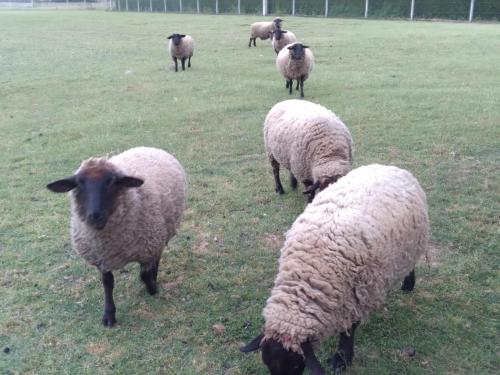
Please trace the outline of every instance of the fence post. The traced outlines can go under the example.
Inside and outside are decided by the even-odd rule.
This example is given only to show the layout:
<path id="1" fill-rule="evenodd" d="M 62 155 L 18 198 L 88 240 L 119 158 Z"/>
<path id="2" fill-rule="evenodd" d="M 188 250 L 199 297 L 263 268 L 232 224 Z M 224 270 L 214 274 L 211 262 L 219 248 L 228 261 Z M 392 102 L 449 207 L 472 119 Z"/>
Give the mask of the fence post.
<path id="1" fill-rule="evenodd" d="M 415 0 L 411 0 L 410 16 L 410 20 L 413 21 L 414 19 L 414 12 Z"/>
<path id="2" fill-rule="evenodd" d="M 84 7 L 87 8 L 87 2 L 88 1 L 84 0 Z"/>
<path id="3" fill-rule="evenodd" d="M 325 17 L 328 17 L 328 9 L 329 7 L 328 0 L 325 0 Z"/>
<path id="4" fill-rule="evenodd" d="M 183 9 L 183 7 L 182 0 L 179 0 L 179 12 L 182 13 Z"/>
<path id="5" fill-rule="evenodd" d="M 31 7 L 34 8 L 34 0 L 31 0 Z"/>
<path id="6" fill-rule="evenodd" d="M 473 21 L 474 13 L 474 6 L 475 0 L 471 0 L 470 6 L 469 17 L 469 22 L 472 22 Z"/>
<path id="7" fill-rule="evenodd" d="M 295 0 L 292 0 L 292 16 L 296 15 L 295 14 Z"/>
<path id="8" fill-rule="evenodd" d="M 126 5 L 125 3 L 126 7 L 126 10 L 128 13 L 129 9 L 129 4 L 128 0 L 126 0 Z"/>
<path id="9" fill-rule="evenodd" d="M 262 15 L 265 16 L 267 15 L 267 0 L 262 0 Z"/>
<path id="10" fill-rule="evenodd" d="M 137 0 L 137 12 L 140 12 L 140 7 L 139 0 Z"/>
<path id="11" fill-rule="evenodd" d="M 241 0 L 238 0 L 238 14 L 241 14 Z"/>
<path id="12" fill-rule="evenodd" d="M 166 0 L 164 0 L 164 10 L 165 14 L 167 11 L 167 7 Z"/>
<path id="13" fill-rule="evenodd" d="M 153 11 L 152 6 L 152 0 L 150 0 L 150 12 L 152 12 Z"/>
<path id="14" fill-rule="evenodd" d="M 200 5 L 199 0 L 197 0 L 196 4 L 197 14 L 201 13 L 200 12 Z"/>
<path id="15" fill-rule="evenodd" d="M 121 0 L 117 0 L 118 7 L 118 11 L 121 12 Z M 110 1 L 111 10 L 113 10 L 113 1 L 111 0 Z"/>
<path id="16" fill-rule="evenodd" d="M 219 13 L 218 0 L 215 0 L 215 13 L 217 14 Z"/>
<path id="17" fill-rule="evenodd" d="M 369 1 L 370 0 L 365 0 L 365 7 L 364 18 L 367 18 L 368 17 Z"/>

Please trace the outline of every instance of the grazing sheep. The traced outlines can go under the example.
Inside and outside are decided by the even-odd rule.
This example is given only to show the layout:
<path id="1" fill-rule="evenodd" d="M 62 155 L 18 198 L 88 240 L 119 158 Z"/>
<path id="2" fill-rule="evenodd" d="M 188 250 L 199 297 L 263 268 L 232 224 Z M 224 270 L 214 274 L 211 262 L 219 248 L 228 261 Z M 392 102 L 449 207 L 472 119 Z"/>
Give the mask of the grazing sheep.
<path id="1" fill-rule="evenodd" d="M 391 166 L 369 165 L 354 170 L 334 185 L 321 192 L 297 219 L 287 233 L 279 262 L 279 270 L 270 296 L 263 311 L 265 322 L 264 331 L 241 350 L 246 353 L 262 347 L 262 357 L 272 374 L 300 375 L 306 367 L 315 375 L 326 373 L 314 355 L 313 346 L 326 337 L 340 334 L 339 346 L 331 361 L 334 371 L 344 370 L 352 361 L 354 350 L 354 331 L 358 324 L 368 318 L 370 314 L 382 306 L 390 288 L 404 280 L 401 288 L 407 292 L 413 290 L 415 282 L 414 269 L 417 261 L 426 249 L 429 231 L 426 197 L 417 180 L 408 171 Z"/>
<path id="2" fill-rule="evenodd" d="M 193 38 L 189 35 L 179 34 L 174 33 L 168 37 L 169 41 L 168 48 L 171 55 L 175 64 L 175 71 L 178 72 L 178 64 L 177 59 L 181 59 L 182 70 L 185 70 L 185 62 L 188 58 L 188 67 L 191 67 L 191 63 L 190 61 L 194 51 L 194 42 Z"/>
<path id="3" fill-rule="evenodd" d="M 349 131 L 345 124 L 332 112 L 320 105 L 303 100 L 292 99 L 277 103 L 269 112 L 264 121 L 264 140 L 266 152 L 272 166 L 276 192 L 283 194 L 284 192 L 279 175 L 280 164 L 288 169 L 291 174 L 290 178 L 292 187 L 296 188 L 298 179 L 307 189 L 303 194 L 309 194 L 309 201 L 313 200 L 316 189 L 322 190 L 349 172 L 352 166 L 353 142 Z"/>
<path id="4" fill-rule="evenodd" d="M 142 147 L 136 147 L 110 158 L 91 158 L 84 161 L 73 176 L 47 184 L 48 189 L 57 193 L 71 192 L 71 237 L 73 247 L 78 254 L 101 271 L 105 298 L 104 312 L 102 321 L 105 326 L 112 327 L 116 322 L 113 295 L 114 279 L 112 271 L 120 269 L 130 262 L 140 262 L 140 276 L 150 294 L 155 294 L 157 290 L 157 272 L 162 253 L 167 243 L 176 233 L 185 206 L 186 186 L 186 175 L 180 163 L 171 155 L 161 149 Z"/>
<path id="5" fill-rule="evenodd" d="M 298 90 L 300 84 L 300 96 L 304 98 L 303 86 L 305 81 L 308 77 L 314 66 L 314 56 L 309 47 L 298 42 L 284 46 L 277 55 L 276 64 L 278 70 L 285 79 L 286 81 L 286 88 L 289 88 L 289 93 L 292 94 L 293 80 L 297 80 L 297 85 L 296 90 Z"/>
<path id="6" fill-rule="evenodd" d="M 286 45 L 290 44 L 295 43 L 297 39 L 294 33 L 290 31 L 284 30 L 280 29 L 282 28 L 277 28 L 277 29 L 273 31 L 272 41 L 272 45 L 277 55 Z"/>
<path id="7" fill-rule="evenodd" d="M 259 38 L 263 40 L 269 39 L 271 37 L 274 30 L 281 27 L 282 18 L 275 18 L 274 20 L 269 22 L 265 21 L 261 22 L 256 22 L 251 24 L 251 30 L 249 42 L 248 46 L 251 47 L 252 41 L 254 46 L 256 46 L 256 39 Z"/>

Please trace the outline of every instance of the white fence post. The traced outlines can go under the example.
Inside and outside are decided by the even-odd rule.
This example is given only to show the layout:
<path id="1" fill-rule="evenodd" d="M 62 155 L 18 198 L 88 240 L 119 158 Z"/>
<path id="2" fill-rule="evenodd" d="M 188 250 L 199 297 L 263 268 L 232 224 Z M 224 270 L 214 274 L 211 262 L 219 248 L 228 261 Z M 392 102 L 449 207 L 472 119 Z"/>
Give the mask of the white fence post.
<path id="1" fill-rule="evenodd" d="M 137 11 L 139 12 L 140 11 L 140 7 L 139 0 L 137 0 Z"/>
<path id="2" fill-rule="evenodd" d="M 295 14 L 295 0 L 292 0 L 292 16 L 296 15 Z"/>
<path id="3" fill-rule="evenodd" d="M 367 18 L 368 17 L 369 1 L 370 0 L 365 0 L 365 7 L 364 18 Z"/>
<path id="4" fill-rule="evenodd" d="M 118 7 L 118 11 L 121 11 L 121 0 L 117 0 Z M 113 2 L 114 1 L 110 0 L 110 5 L 112 11 L 113 9 Z"/>
<path id="5" fill-rule="evenodd" d="M 199 0 L 197 0 L 196 7 L 197 5 L 197 14 L 201 13 L 200 12 L 200 5 Z"/>
<path id="6" fill-rule="evenodd" d="M 219 13 L 218 0 L 215 0 L 215 13 L 217 14 Z"/>
<path id="7" fill-rule="evenodd" d="M 325 17 L 328 17 L 328 9 L 329 7 L 328 0 L 325 0 Z"/>
<path id="8" fill-rule="evenodd" d="M 165 14 L 167 11 L 167 7 L 166 0 L 164 0 L 164 10 Z"/>
<path id="9" fill-rule="evenodd" d="M 238 6 L 237 4 L 238 8 L 238 14 L 241 14 L 241 0 L 238 0 Z"/>
<path id="10" fill-rule="evenodd" d="M 87 8 L 87 2 L 88 1 L 84 0 L 84 7 Z"/>
<path id="11" fill-rule="evenodd" d="M 179 12 L 182 13 L 183 9 L 183 7 L 182 0 L 179 0 Z"/>
<path id="12" fill-rule="evenodd" d="M 469 17 L 469 22 L 472 22 L 473 21 L 474 13 L 474 8 L 475 0 L 471 0 L 470 6 Z"/>
<path id="13" fill-rule="evenodd" d="M 152 5 L 152 0 L 150 0 L 150 12 L 154 11 L 153 10 Z"/>
<path id="14" fill-rule="evenodd" d="M 415 20 L 414 19 L 414 12 L 415 0 L 411 0 L 410 18 L 411 21 Z"/>
<path id="15" fill-rule="evenodd" d="M 267 15 L 267 0 L 262 0 L 262 15 L 265 16 Z"/>

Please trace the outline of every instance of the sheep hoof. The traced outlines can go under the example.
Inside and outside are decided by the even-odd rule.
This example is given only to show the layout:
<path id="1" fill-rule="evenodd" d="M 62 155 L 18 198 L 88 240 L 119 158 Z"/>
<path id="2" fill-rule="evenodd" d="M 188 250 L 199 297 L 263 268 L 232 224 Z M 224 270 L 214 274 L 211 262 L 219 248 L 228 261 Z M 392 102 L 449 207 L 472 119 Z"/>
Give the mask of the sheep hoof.
<path id="1" fill-rule="evenodd" d="M 112 313 L 105 312 L 103 315 L 102 322 L 105 327 L 111 328 L 116 324 L 116 320 L 115 315 L 116 314 Z"/>
<path id="2" fill-rule="evenodd" d="M 156 283 L 149 283 L 151 284 L 146 284 L 146 288 L 149 294 L 151 295 L 155 295 L 157 292 L 157 287 Z"/>
<path id="3" fill-rule="evenodd" d="M 347 367 L 347 364 L 345 358 L 338 352 L 336 352 L 333 356 L 330 361 L 329 361 L 332 367 L 334 375 L 345 371 Z"/>
<path id="4" fill-rule="evenodd" d="M 278 188 L 278 187 L 274 190 L 281 195 L 285 193 L 286 192 L 282 189 L 284 188 Z"/>

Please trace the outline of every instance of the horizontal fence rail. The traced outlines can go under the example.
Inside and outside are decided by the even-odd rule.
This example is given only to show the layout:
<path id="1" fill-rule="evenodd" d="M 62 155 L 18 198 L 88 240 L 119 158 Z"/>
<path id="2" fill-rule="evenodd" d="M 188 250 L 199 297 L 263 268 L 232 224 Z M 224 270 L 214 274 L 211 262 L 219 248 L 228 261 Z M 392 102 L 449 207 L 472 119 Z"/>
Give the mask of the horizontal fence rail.
<path id="1" fill-rule="evenodd" d="M 0 0 L 0 7 L 29 8 L 102 8 L 117 11 L 162 12 L 210 14 L 231 13 L 229 14 L 290 15 L 336 17 L 374 18 L 399 18 L 412 20 L 417 19 L 442 19 L 465 20 L 471 21 L 476 20 L 500 20 L 500 0 L 12 0 L 6 1 Z"/>

